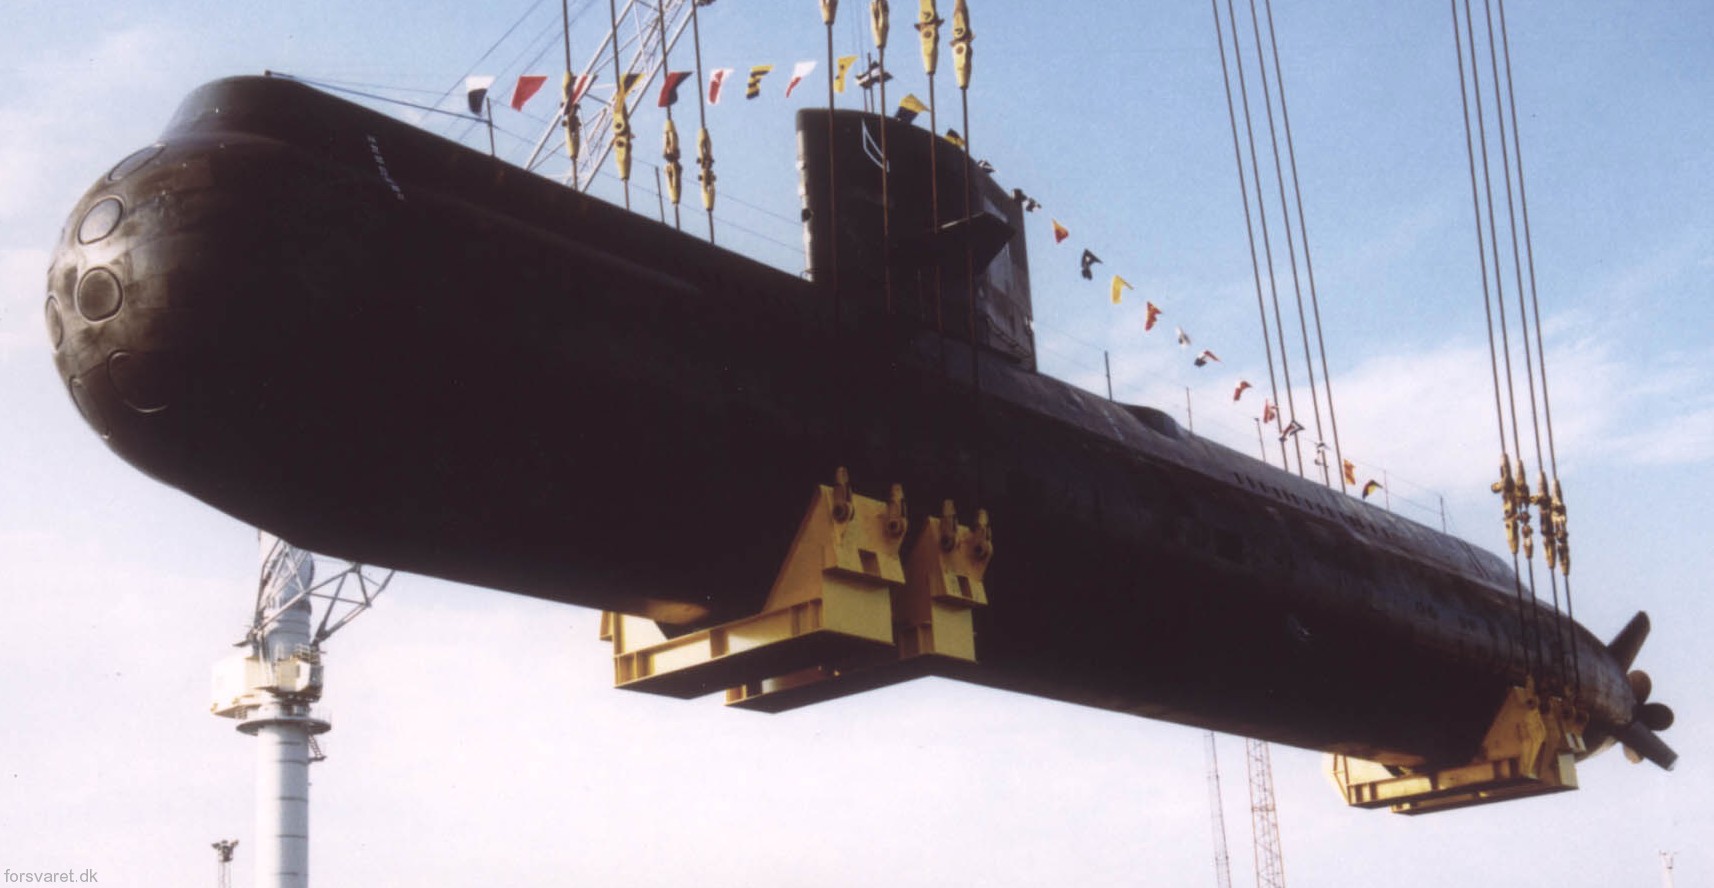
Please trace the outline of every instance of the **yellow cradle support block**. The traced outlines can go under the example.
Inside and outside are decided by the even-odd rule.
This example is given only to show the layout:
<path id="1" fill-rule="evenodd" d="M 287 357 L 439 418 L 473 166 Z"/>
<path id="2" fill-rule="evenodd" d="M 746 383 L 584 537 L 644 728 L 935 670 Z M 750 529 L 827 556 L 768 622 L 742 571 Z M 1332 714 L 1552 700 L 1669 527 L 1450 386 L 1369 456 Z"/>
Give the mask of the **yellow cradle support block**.
<path id="1" fill-rule="evenodd" d="M 933 654 L 970 662 L 977 661 L 972 609 L 988 604 L 983 578 L 993 551 L 985 515 L 980 515 L 975 528 L 957 524 L 949 508 L 940 517 L 927 519 L 927 526 L 909 555 L 904 592 L 894 600 L 899 627 L 898 647 L 901 659 Z"/>
<path id="2" fill-rule="evenodd" d="M 1423 769 L 1397 774 L 1378 764 L 1339 755 L 1331 756 L 1330 774 L 1349 806 L 1373 809 L 1386 807 L 1396 813 L 1416 815 L 1577 789 L 1576 756 L 1586 750 L 1581 736 L 1586 719 L 1558 699 L 1541 700 L 1530 685 L 1510 689 L 1474 760 L 1470 764 L 1438 769 Z"/>
<path id="3" fill-rule="evenodd" d="M 888 519 L 886 504 L 853 494 L 843 485 L 817 488 L 761 613 L 667 640 L 651 622 L 639 617 L 611 614 L 603 616 L 603 638 L 613 643 L 616 687 L 688 698 L 875 653 L 888 654 L 893 642 L 892 587 L 905 581 L 898 552 L 901 539 Z"/>
<path id="4" fill-rule="evenodd" d="M 979 513 L 974 527 L 959 525 L 949 503 L 940 518 L 928 519 L 905 564 L 903 584 L 892 589 L 893 649 L 878 651 L 871 650 L 790 673 L 779 674 L 728 689 L 727 705 L 760 711 L 780 712 L 929 675 L 955 672 L 958 665 L 977 662 L 972 610 L 988 602 L 982 578 L 992 554 L 992 542 L 985 514 Z"/>

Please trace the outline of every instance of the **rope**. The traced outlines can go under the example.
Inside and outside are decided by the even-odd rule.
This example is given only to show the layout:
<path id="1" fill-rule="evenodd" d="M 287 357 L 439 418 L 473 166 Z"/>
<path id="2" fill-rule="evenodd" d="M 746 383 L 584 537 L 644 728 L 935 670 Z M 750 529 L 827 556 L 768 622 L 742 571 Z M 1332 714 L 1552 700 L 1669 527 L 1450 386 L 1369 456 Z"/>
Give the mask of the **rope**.
<path id="1" fill-rule="evenodd" d="M 1491 73 L 1495 102 L 1495 111 L 1507 204 L 1507 211 L 1515 278 L 1533 441 L 1538 468 L 1545 463 L 1542 448 L 1542 434 L 1536 397 L 1534 360 L 1530 348 L 1529 317 L 1525 303 L 1522 255 L 1518 240 L 1517 217 L 1511 186 L 1511 159 L 1507 150 L 1508 140 L 1505 119 L 1505 102 L 1500 93 L 1500 78 L 1491 3 L 1484 0 Z M 1564 621 L 1555 620 L 1555 639 L 1561 655 L 1560 665 L 1563 680 L 1565 641 Z M 1557 578 L 1549 571 L 1554 613 L 1560 613 Z M 1533 595 L 1535 589 L 1534 564 L 1533 557 L 1529 562 L 1530 584 Z M 1544 533 L 1543 543 L 1550 546 L 1554 542 Z M 1515 128 L 1515 99 L 1511 110 Z M 1547 490 L 1539 490 L 1537 494 L 1546 495 Z M 1542 484 L 1545 488 L 1545 476 L 1541 475 Z M 1526 545 L 1526 557 L 1531 553 Z M 1528 523 L 1527 512 L 1524 524 Z"/>
<path id="2" fill-rule="evenodd" d="M 1521 146 L 1521 133 L 1517 121 L 1509 47 L 1509 35 L 1505 19 L 1504 0 L 1499 1 L 1502 44 L 1504 52 L 1507 92 L 1513 128 L 1513 146 L 1518 174 L 1519 201 L 1524 227 L 1524 242 L 1534 323 L 1537 333 L 1538 364 L 1541 376 L 1542 404 L 1547 435 L 1548 453 L 1556 499 L 1560 483 L 1549 393 L 1544 337 L 1541 332 L 1541 324 Z M 1569 566 L 1565 565 L 1566 619 L 1575 626 L 1574 611 Z M 1581 682 L 1578 648 L 1573 637 L 1571 656 L 1575 693 L 1580 694 Z"/>
<path id="3" fill-rule="evenodd" d="M 269 70 L 264 72 L 265 76 L 293 81 L 323 89 L 423 111 L 452 117 L 467 121 L 482 122 L 482 118 L 459 112 L 393 98 L 340 85 L 335 82 L 311 79 L 282 72 Z"/>
<path id="4" fill-rule="evenodd" d="M 834 18 L 831 7 L 823 7 L 828 10 L 824 17 L 826 34 L 828 120 L 827 124 L 828 202 L 829 217 L 827 226 L 829 266 L 827 280 L 833 290 L 834 322 L 836 331 L 842 330 L 842 295 L 838 277 L 838 226 L 836 158 L 835 146 L 834 49 Z"/>
<path id="5" fill-rule="evenodd" d="M 670 56 L 670 44 L 667 38 L 666 25 L 666 2 L 657 6 L 659 39 L 662 53 L 661 69 L 663 73 L 663 81 L 671 77 Z M 672 196 L 673 222 L 675 230 L 682 230 L 679 200 L 679 187 L 674 187 Z M 672 106 L 669 102 L 666 106 L 666 129 L 673 131 L 676 142 L 676 129 L 674 123 Z M 676 168 L 680 165 L 675 146 L 675 156 L 666 159 Z M 681 177 L 680 168 L 670 172 L 669 176 Z"/>
<path id="6" fill-rule="evenodd" d="M 617 19 L 615 0 L 609 0 L 610 18 L 610 32 L 613 42 L 613 58 L 615 89 L 615 106 L 614 113 L 616 118 L 627 99 L 625 93 L 623 75 L 620 65 L 620 49 L 618 40 Z M 625 205 L 627 210 L 631 209 L 630 186 L 628 177 L 621 177 L 622 181 Z"/>
<path id="7" fill-rule="evenodd" d="M 967 74 L 973 56 L 969 42 L 974 38 L 966 20 L 963 52 L 954 46 L 955 67 L 962 56 L 964 67 L 958 68 L 960 84 L 963 161 L 964 223 L 966 227 L 965 269 L 967 288 L 967 319 L 972 387 L 972 420 L 977 430 L 974 459 L 975 465 L 975 499 L 973 505 L 979 509 L 984 501 L 983 452 L 985 448 L 985 436 L 982 432 L 981 415 L 982 390 L 980 373 L 977 304 L 977 291 L 970 233 L 973 199 L 971 176 L 972 167 Z M 954 17 L 955 41 L 957 36 L 959 11 L 968 12 L 962 4 L 955 9 Z"/>
<path id="8" fill-rule="evenodd" d="M 889 24 L 888 20 L 889 12 L 886 0 L 871 0 L 871 18 L 873 35 L 878 51 L 881 74 L 879 78 L 880 124 L 882 227 L 882 262 L 883 266 L 885 311 L 890 318 L 893 312 L 893 271 L 890 259 L 890 156 L 888 150 L 888 106 L 886 98 L 886 70 L 885 59 Z"/>
<path id="9" fill-rule="evenodd" d="M 1458 0 L 1450 0 L 1453 19 L 1453 27 L 1458 64 L 1474 215 L 1476 220 L 1479 266 L 1487 328 L 1497 427 L 1502 449 L 1501 464 L 1503 473 L 1509 471 L 1510 458 L 1506 450 L 1504 409 L 1502 403 L 1493 321 L 1493 297 L 1488 285 L 1486 244 L 1483 237 L 1481 199 L 1476 178 L 1475 152 L 1470 124 L 1469 80 L 1476 80 L 1478 129 L 1482 134 L 1484 174 L 1487 170 L 1485 129 L 1482 125 L 1479 89 L 1479 78 L 1473 69 L 1467 80 L 1462 51 L 1463 41 L 1467 35 L 1472 47 L 1472 63 L 1475 63 L 1475 41 L 1468 14 L 1468 0 L 1466 0 L 1465 35 L 1459 33 Z M 1525 609 L 1524 591 L 1519 576 L 1517 555 L 1514 550 L 1514 588 L 1516 593 L 1526 673 L 1534 675 L 1532 644 L 1530 640 L 1530 614 Z M 1504 317 L 1502 312 L 1501 322 L 1503 331 Z M 1510 375 L 1508 354 L 1508 380 Z"/>
<path id="10" fill-rule="evenodd" d="M 442 102 L 455 93 L 476 68 L 491 55 L 514 32 L 538 9 L 545 0 L 536 0 L 503 34 L 454 81 L 452 85 L 440 94 L 436 104 Z"/>
<path id="11" fill-rule="evenodd" d="M 1298 312 L 1300 334 L 1304 353 L 1317 440 L 1325 440 L 1312 355 L 1309 344 L 1307 323 L 1298 268 L 1296 247 L 1292 229 L 1290 206 L 1287 197 L 1272 106 L 1272 97 L 1266 61 L 1263 51 L 1255 0 L 1249 0 L 1253 37 L 1258 63 L 1272 155 L 1279 195 L 1284 232 L 1292 276 L 1292 284 Z M 1322 454 L 1319 460 L 1322 471 L 1324 485 L 1331 486 L 1327 462 Z M 1259 194 L 1261 186 L 1258 180 L 1257 186 Z"/>
<path id="12" fill-rule="evenodd" d="M 1281 373 L 1285 386 L 1287 411 L 1295 421 L 1295 398 L 1284 334 L 1284 327 L 1279 305 L 1278 290 L 1264 200 L 1261 190 L 1261 182 L 1245 76 L 1243 70 L 1234 8 L 1231 0 L 1227 0 L 1228 24 L 1234 46 L 1234 63 L 1238 76 L 1241 104 L 1245 114 L 1245 129 L 1249 152 L 1252 179 L 1255 185 L 1256 215 L 1261 229 L 1264 257 L 1268 272 L 1270 295 L 1274 314 L 1275 334 L 1278 339 Z M 1298 436 L 1291 436 L 1297 460 L 1297 474 L 1303 475 L 1302 448 Z M 1287 463 L 1282 439 L 1282 464 Z"/>
<path id="13" fill-rule="evenodd" d="M 695 54 L 699 120 L 699 158 L 702 138 L 707 132 L 706 121 L 706 109 L 707 97 L 704 85 L 704 75 L 700 41 L 699 12 L 700 4 L 699 0 L 691 0 L 691 16 Z M 715 241 L 715 232 L 713 207 L 705 202 L 709 233 L 709 240 L 712 245 Z M 711 166 L 699 172 L 699 183 L 702 176 L 712 174 Z M 711 187 L 712 183 L 703 183 L 703 188 Z"/>
<path id="14" fill-rule="evenodd" d="M 1230 126 L 1233 138 L 1234 155 L 1245 218 L 1248 245 L 1252 267 L 1258 311 L 1268 370 L 1272 403 L 1279 404 L 1277 380 L 1257 254 L 1248 188 L 1244 175 L 1242 150 L 1239 142 L 1229 73 L 1224 46 L 1224 35 L 1219 14 L 1218 0 L 1210 0 L 1213 13 Z M 1282 466 L 1288 464 L 1283 437 L 1280 442 Z M 1279 434 L 1284 426 L 1276 412 L 1275 433 Z"/>
<path id="15" fill-rule="evenodd" d="M 1317 347 L 1321 361 L 1329 417 L 1336 458 L 1342 468 L 1344 461 L 1336 416 L 1331 375 L 1328 369 L 1325 342 L 1302 197 L 1282 70 L 1280 64 L 1270 0 L 1264 0 L 1269 26 L 1269 36 L 1280 100 L 1281 114 L 1285 135 L 1305 264 L 1316 333 Z M 1338 474 L 1341 492 L 1346 491 L 1343 469 Z"/>

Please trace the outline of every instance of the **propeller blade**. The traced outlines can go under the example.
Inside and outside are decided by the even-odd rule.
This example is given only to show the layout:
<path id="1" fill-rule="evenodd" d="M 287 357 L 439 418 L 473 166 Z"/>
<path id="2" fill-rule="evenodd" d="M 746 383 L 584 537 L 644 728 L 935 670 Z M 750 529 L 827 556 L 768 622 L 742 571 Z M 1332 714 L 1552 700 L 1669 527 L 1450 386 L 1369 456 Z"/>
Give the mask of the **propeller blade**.
<path id="1" fill-rule="evenodd" d="M 1677 758 L 1677 754 L 1653 733 L 1648 726 L 1639 721 L 1634 721 L 1617 732 L 1615 736 L 1626 748 L 1628 752 L 1633 751 L 1639 756 L 1648 760 L 1666 770 L 1671 770 Z"/>
<path id="2" fill-rule="evenodd" d="M 1648 673 L 1642 670 L 1633 670 L 1627 674 L 1627 680 L 1638 705 L 1647 702 L 1652 691 L 1652 680 Z"/>
<path id="3" fill-rule="evenodd" d="M 1620 664 L 1620 668 L 1628 670 L 1634 661 L 1649 633 L 1650 622 L 1646 612 L 1639 611 L 1613 639 L 1607 646 L 1608 650 Z"/>
<path id="4" fill-rule="evenodd" d="M 1658 732 L 1664 731 L 1671 727 L 1675 719 L 1674 711 L 1665 704 L 1656 702 L 1644 704 L 1638 708 L 1637 715 L 1638 720 L 1651 730 Z"/>
<path id="5" fill-rule="evenodd" d="M 1644 760 L 1643 756 L 1630 746 L 1624 745 L 1622 748 L 1626 759 L 1633 764 L 1641 764 Z"/>

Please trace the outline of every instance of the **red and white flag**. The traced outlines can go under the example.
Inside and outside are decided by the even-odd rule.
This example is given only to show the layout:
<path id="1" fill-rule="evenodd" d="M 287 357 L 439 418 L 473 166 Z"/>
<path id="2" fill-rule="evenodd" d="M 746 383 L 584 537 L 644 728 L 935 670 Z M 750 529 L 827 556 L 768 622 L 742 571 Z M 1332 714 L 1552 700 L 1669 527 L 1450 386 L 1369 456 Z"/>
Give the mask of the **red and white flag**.
<path id="1" fill-rule="evenodd" d="M 718 104 L 725 79 L 733 72 L 734 68 L 717 68 L 711 74 L 708 87 L 708 101 L 710 105 Z"/>
<path id="2" fill-rule="evenodd" d="M 511 109 L 521 111 L 523 105 L 541 89 L 547 80 L 546 75 L 519 75 L 510 102 Z"/>
<path id="3" fill-rule="evenodd" d="M 816 62 L 812 60 L 800 61 L 795 64 L 784 95 L 789 98 L 794 90 L 809 73 L 815 68 Z"/>

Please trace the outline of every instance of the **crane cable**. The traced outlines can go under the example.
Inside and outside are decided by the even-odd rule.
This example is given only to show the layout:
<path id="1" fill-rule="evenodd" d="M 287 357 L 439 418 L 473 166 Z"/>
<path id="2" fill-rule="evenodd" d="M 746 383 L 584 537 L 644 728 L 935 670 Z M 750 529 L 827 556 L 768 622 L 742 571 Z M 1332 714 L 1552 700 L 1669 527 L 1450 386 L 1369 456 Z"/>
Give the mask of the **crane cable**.
<path id="1" fill-rule="evenodd" d="M 1275 276 L 1272 248 L 1261 182 L 1245 73 L 1243 69 L 1241 47 L 1236 27 L 1236 16 L 1232 0 L 1226 0 L 1229 27 L 1234 49 L 1233 60 L 1238 77 L 1240 101 L 1245 115 L 1245 133 L 1249 150 L 1250 174 L 1255 187 L 1256 215 L 1262 235 L 1263 255 L 1268 272 L 1269 288 L 1274 317 L 1274 333 L 1278 339 L 1280 367 L 1285 386 L 1287 410 L 1282 411 L 1295 421 L 1295 395 L 1291 378 L 1290 361 L 1284 338 L 1284 327 L 1279 305 L 1277 280 Z M 1280 439 L 1283 467 L 1290 469 L 1285 450 L 1285 440 L 1290 437 L 1294 445 L 1298 475 L 1303 476 L 1302 447 L 1298 438 L 1282 431 Z M 1258 298 L 1261 298 L 1259 273 L 1257 279 Z M 1276 424 L 1287 416 L 1276 417 Z M 1276 389 L 1274 403 L 1279 406 Z M 1270 379 L 1272 375 L 1272 365 L 1270 356 Z M 1239 177 L 1243 176 L 1242 160 Z M 1246 201 L 1246 217 L 1248 221 L 1248 205 Z"/>
<path id="2" fill-rule="evenodd" d="M 673 223 L 676 230 L 682 230 L 682 221 L 680 213 L 680 201 L 682 174 L 681 154 L 676 126 L 673 119 L 673 102 L 666 102 L 665 109 L 664 143 L 662 155 L 665 165 L 669 195 L 673 210 Z M 670 43 L 667 37 L 667 4 L 663 2 L 657 6 L 658 34 L 662 55 L 661 66 L 664 84 L 670 84 L 672 76 L 670 61 Z"/>
<path id="3" fill-rule="evenodd" d="M 710 244 L 715 243 L 714 206 L 715 184 L 711 138 L 706 125 L 707 94 L 704 85 L 704 73 L 700 41 L 700 31 L 698 10 L 703 5 L 702 0 L 691 0 L 691 16 L 697 83 L 699 123 L 697 160 L 699 168 L 698 179 L 707 217 Z"/>
<path id="4" fill-rule="evenodd" d="M 1299 324 L 1318 443 L 1324 439 L 1320 406 L 1309 340 L 1297 259 L 1297 254 L 1280 155 L 1278 136 L 1274 121 L 1272 94 L 1266 61 L 1263 51 L 1255 0 L 1249 0 L 1253 37 L 1275 174 L 1278 189 L 1286 249 L 1292 275 L 1292 285 L 1297 305 Z M 1328 476 L 1328 466 L 1324 453 L 1318 452 L 1316 461 L 1322 469 L 1323 483 L 1331 486 Z M 1257 188 L 1260 194 L 1261 184 L 1258 179 Z"/>
<path id="5" fill-rule="evenodd" d="M 1213 13 L 1227 106 L 1246 226 L 1247 241 L 1252 268 L 1258 312 L 1269 375 L 1270 393 L 1273 404 L 1279 404 L 1278 384 L 1261 281 L 1248 188 L 1243 169 L 1243 156 L 1239 141 L 1229 72 L 1224 45 L 1225 38 L 1219 13 L 1218 0 L 1210 0 Z M 1280 452 L 1283 466 L 1287 465 L 1283 433 L 1280 438 Z M 1274 432 L 1279 433 L 1283 425 L 1276 411 Z M 1234 55 L 1239 51 L 1235 42 Z"/>
<path id="6" fill-rule="evenodd" d="M 1566 622 L 1575 625 L 1565 508 L 1559 474 L 1550 400 L 1544 338 L 1542 332 L 1521 147 L 1521 133 L 1518 126 L 1509 47 L 1509 38 L 1503 0 L 1498 1 L 1509 111 L 1512 121 L 1513 144 L 1518 178 L 1519 204 L 1524 226 L 1524 244 L 1534 325 L 1536 330 L 1537 362 L 1541 379 L 1543 422 L 1546 428 L 1549 463 L 1552 475 L 1552 493 L 1539 491 L 1547 500 L 1550 516 L 1545 525 L 1551 531 L 1543 542 L 1551 577 L 1556 561 L 1565 582 Z M 1569 647 L 1575 694 L 1581 691 L 1580 659 L 1575 641 L 1575 630 L 1568 626 L 1565 631 L 1573 636 Z"/>
<path id="7" fill-rule="evenodd" d="M 1513 583 L 1517 599 L 1526 674 L 1535 679 L 1541 664 L 1535 663 L 1539 638 L 1532 558 L 1530 563 L 1527 605 L 1519 560 L 1519 538 L 1527 528 L 1527 515 L 1521 524 L 1518 516 L 1519 486 L 1528 480 L 1514 476 L 1506 444 L 1506 423 L 1493 321 L 1496 303 L 1499 307 L 1500 335 L 1498 350 L 1504 352 L 1506 375 L 1504 393 L 1510 408 L 1513 452 L 1521 452 L 1507 323 L 1504 310 L 1503 280 L 1493 208 L 1485 119 L 1482 105 L 1479 69 L 1469 0 L 1465 2 L 1464 33 L 1459 35 L 1458 0 L 1450 0 L 1459 68 L 1473 206 L 1476 222 L 1479 265 L 1488 330 L 1488 339 L 1497 424 L 1502 453 L 1500 479 L 1491 488 L 1504 499 L 1506 529 L 1514 566 Z M 1475 93 L 1476 143 L 1472 143 L 1469 93 Z M 1487 264 L 1490 241 L 1494 257 L 1494 282 L 1490 291 Z M 1479 144 L 1482 154 L 1482 186 L 1477 184 L 1475 150 Z M 1462 49 L 1465 38 L 1471 45 L 1471 67 L 1466 73 Z M 1483 194 L 1486 198 L 1488 225 L 1483 227 Z"/>
<path id="8" fill-rule="evenodd" d="M 894 293 L 890 229 L 890 158 L 888 149 L 885 59 L 890 25 L 890 8 L 888 0 L 871 0 L 870 9 L 872 37 L 877 49 L 881 74 L 878 78 L 879 97 L 881 176 L 882 258 L 884 281 L 885 311 L 888 317 L 892 317 Z"/>
<path id="9" fill-rule="evenodd" d="M 1298 170 L 1295 157 L 1295 148 L 1286 100 L 1286 94 L 1270 0 L 1264 0 L 1269 28 L 1268 33 L 1287 149 L 1295 204 L 1316 334 L 1316 347 L 1322 370 L 1322 384 L 1324 388 L 1335 458 L 1340 468 L 1335 474 L 1339 479 L 1341 493 L 1346 491 L 1344 460 L 1336 416 L 1331 374 L 1328 368 L 1325 342 Z M 1316 414 L 1318 440 L 1323 441 L 1319 409 Z M 1303 323 L 1302 296 L 1298 293 L 1300 327 Z M 1315 396 L 1315 384 L 1311 365 L 1311 395 Z M 1305 336 L 1306 364 L 1310 362 L 1306 331 Z M 1255 15 L 1254 0 L 1250 0 L 1253 20 Z M 1286 203 L 1281 178 L 1282 204 Z M 1275 144 L 1276 168 L 1278 161 L 1278 148 Z M 1294 263 L 1294 285 L 1297 280 Z M 1260 49 L 1260 38 L 1258 34 L 1258 54 Z M 1288 236 L 1290 220 L 1287 216 Z"/>
<path id="10" fill-rule="evenodd" d="M 972 420 L 977 430 L 974 458 L 975 466 L 975 497 L 973 505 L 980 509 L 984 500 L 984 463 L 985 435 L 982 430 L 979 328 L 977 306 L 978 293 L 973 255 L 974 244 L 971 229 L 973 221 L 973 188 L 971 178 L 973 163 L 970 146 L 969 84 L 973 67 L 973 30 L 970 26 L 966 0 L 956 0 L 953 18 L 953 35 L 950 42 L 953 51 L 955 79 L 959 87 L 961 103 L 961 131 L 965 238 L 965 273 L 967 288 L 967 333 L 969 341 L 972 394 Z"/>

